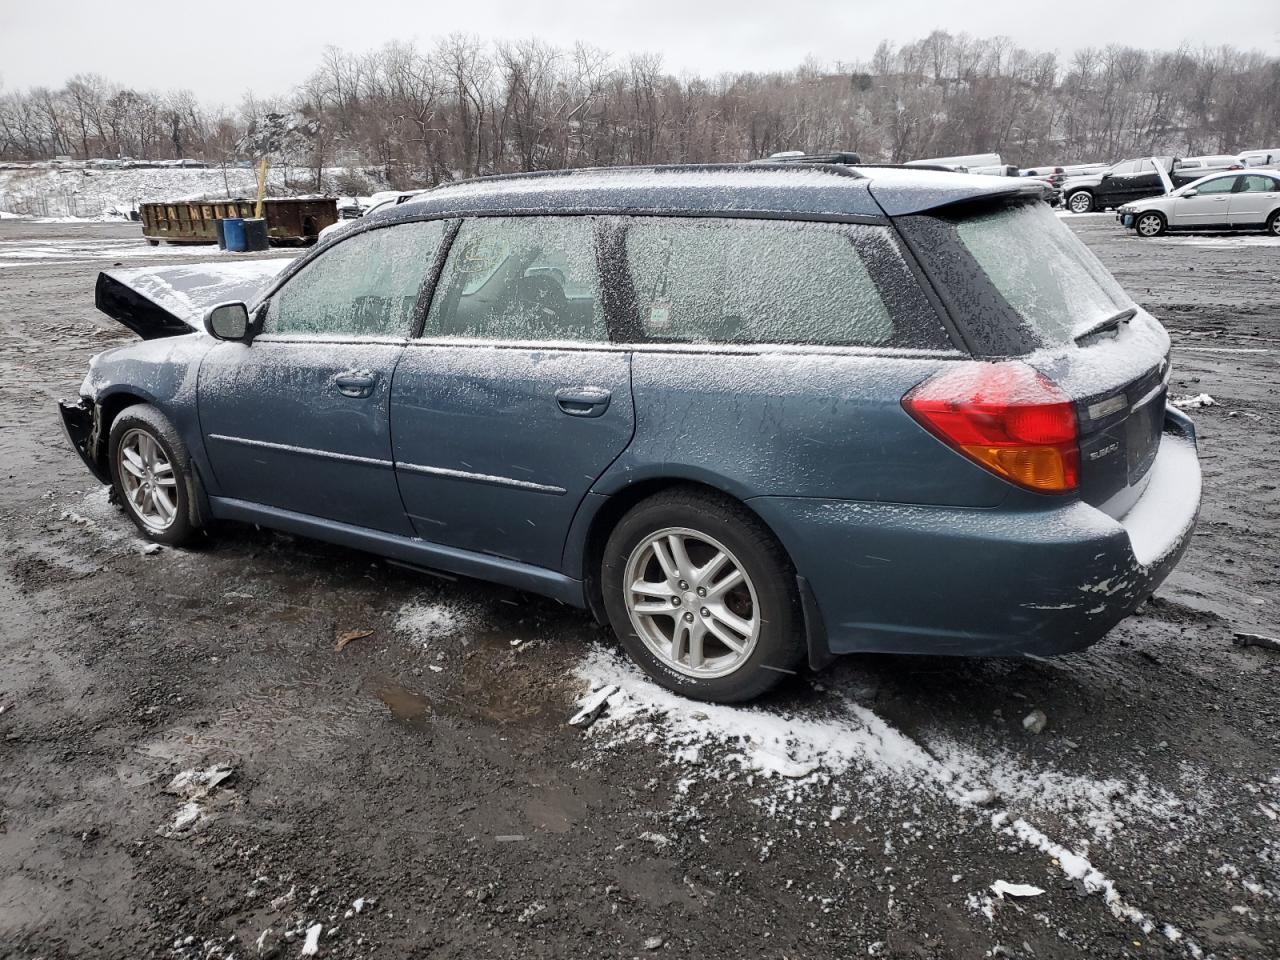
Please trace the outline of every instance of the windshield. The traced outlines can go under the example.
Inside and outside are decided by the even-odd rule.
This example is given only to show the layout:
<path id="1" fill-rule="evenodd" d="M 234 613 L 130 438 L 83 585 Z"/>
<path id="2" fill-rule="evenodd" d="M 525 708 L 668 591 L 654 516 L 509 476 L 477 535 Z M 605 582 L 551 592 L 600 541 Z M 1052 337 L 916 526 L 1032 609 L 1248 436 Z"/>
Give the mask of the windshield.
<path id="1" fill-rule="evenodd" d="M 1043 202 L 1004 207 L 957 222 L 956 227 L 960 240 L 1000 294 L 1044 343 L 1070 343 L 1076 332 L 1114 316 L 1134 304 L 1100 262 Z"/>

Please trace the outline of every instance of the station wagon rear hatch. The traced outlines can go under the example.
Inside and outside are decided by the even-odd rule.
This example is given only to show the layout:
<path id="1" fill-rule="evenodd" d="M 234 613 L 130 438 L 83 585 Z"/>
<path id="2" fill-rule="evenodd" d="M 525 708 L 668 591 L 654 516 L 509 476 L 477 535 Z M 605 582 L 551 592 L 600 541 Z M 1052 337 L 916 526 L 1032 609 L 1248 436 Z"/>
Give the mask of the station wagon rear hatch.
<path id="1" fill-rule="evenodd" d="M 1161 442 L 1169 368 L 1169 336 L 1160 324 L 1134 303 L 1093 254 L 1040 201 L 1000 198 L 948 205 L 931 215 L 906 216 L 896 221 L 932 279 L 970 353 L 981 360 L 1021 359 L 1049 379 L 1075 404 L 1079 436 L 1079 496 L 1114 517 L 1122 516 L 1140 495 Z"/>

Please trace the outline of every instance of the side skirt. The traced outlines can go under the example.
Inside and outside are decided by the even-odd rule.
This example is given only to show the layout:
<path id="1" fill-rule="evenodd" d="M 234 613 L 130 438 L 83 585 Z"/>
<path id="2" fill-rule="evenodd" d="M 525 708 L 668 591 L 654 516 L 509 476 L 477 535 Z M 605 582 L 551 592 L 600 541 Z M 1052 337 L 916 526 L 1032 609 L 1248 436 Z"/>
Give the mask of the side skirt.
<path id="1" fill-rule="evenodd" d="M 414 538 L 404 537 L 231 498 L 209 497 L 210 510 L 215 518 L 251 523 L 364 551 L 405 563 L 501 584 L 554 599 L 579 608 L 587 607 L 583 583 L 554 571 L 511 560 L 445 546 Z"/>

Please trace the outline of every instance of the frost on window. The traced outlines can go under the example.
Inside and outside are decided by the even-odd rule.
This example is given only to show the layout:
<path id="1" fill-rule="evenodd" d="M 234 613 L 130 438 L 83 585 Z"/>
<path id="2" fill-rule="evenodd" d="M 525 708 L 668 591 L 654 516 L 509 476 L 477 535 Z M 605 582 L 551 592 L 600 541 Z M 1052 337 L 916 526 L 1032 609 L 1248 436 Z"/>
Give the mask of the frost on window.
<path id="1" fill-rule="evenodd" d="M 425 336 L 513 340 L 607 340 L 595 260 L 593 219 L 588 217 L 474 218 L 463 223 L 452 246 L 426 322 Z"/>
<path id="2" fill-rule="evenodd" d="M 1131 300 L 1098 260 L 1059 220 L 1045 203 L 1033 203 L 1007 207 L 959 221 L 956 228 L 961 241 L 1002 296 L 1046 343 L 1070 343 L 1075 332 L 1133 305 Z"/>
<path id="3" fill-rule="evenodd" d="M 444 229 L 443 221 L 406 223 L 356 234 L 335 244 L 296 274 L 271 298 L 264 324 L 265 333 L 365 336 L 409 336 L 423 283 L 433 264 Z"/>
<path id="4" fill-rule="evenodd" d="M 882 345 L 894 338 L 894 325 L 887 307 L 847 228 L 748 221 L 638 218 L 626 229 L 627 258 L 638 302 L 641 333 L 646 340 L 680 342 L 863 345 Z"/>

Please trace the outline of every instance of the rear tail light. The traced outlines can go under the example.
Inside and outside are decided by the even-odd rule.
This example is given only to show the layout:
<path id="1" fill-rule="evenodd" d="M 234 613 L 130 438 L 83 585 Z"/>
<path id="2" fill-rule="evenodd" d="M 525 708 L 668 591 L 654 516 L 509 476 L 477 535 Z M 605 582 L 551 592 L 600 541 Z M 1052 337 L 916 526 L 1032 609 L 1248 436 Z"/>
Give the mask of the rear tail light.
<path id="1" fill-rule="evenodd" d="M 1078 427 L 1073 403 L 1055 384 L 1023 362 L 965 363 L 922 382 L 902 397 L 902 406 L 917 422 L 945 444 L 991 472 L 1023 488 L 1043 493 L 1063 493 L 1077 489 L 1079 480 Z"/>

